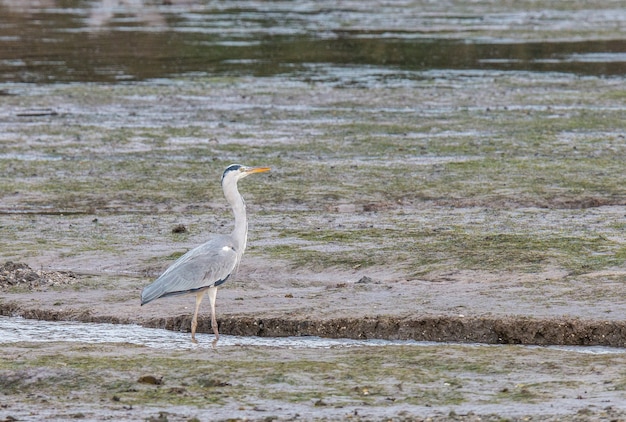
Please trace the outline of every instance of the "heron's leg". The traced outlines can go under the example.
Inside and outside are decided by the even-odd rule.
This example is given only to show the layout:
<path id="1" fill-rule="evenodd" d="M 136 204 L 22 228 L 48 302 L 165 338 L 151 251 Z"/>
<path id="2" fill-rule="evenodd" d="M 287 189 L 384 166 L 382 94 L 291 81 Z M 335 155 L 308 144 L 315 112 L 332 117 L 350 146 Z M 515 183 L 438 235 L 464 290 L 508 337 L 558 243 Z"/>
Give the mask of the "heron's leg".
<path id="1" fill-rule="evenodd" d="M 216 317 L 215 306 L 217 290 L 217 287 L 213 286 L 208 289 L 208 295 L 210 300 L 211 310 L 211 320 L 212 328 L 216 338 L 216 340 L 219 339 L 219 335 L 217 322 Z"/>
<path id="2" fill-rule="evenodd" d="M 197 319 L 200 305 L 202 301 L 204 295 L 204 291 L 203 291 L 196 293 L 196 302 L 194 315 L 192 319 L 191 326 L 191 334 L 192 342 L 197 343 L 197 341 L 195 337 L 195 334 L 197 326 Z"/>

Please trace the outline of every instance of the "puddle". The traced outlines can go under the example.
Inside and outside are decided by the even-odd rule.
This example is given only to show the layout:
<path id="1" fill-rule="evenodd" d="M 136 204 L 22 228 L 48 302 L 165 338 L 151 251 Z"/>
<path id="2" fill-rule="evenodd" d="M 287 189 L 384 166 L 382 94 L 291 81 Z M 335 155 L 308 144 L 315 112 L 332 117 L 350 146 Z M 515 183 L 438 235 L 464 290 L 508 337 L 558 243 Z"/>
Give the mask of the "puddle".
<path id="1" fill-rule="evenodd" d="M 81 323 L 69 321 L 50 321 L 26 319 L 18 317 L 0 317 L 0 344 L 23 342 L 43 343 L 48 342 L 72 342 L 93 344 L 104 343 L 123 343 L 139 345 L 151 348 L 173 350 L 195 349 L 199 348 L 210 349 L 214 338 L 212 334 L 196 334 L 199 344 L 194 344 L 190 341 L 189 333 L 176 332 L 163 329 L 147 328 L 136 325 L 97 323 Z M 221 335 L 217 347 L 258 347 L 296 349 L 319 349 L 388 346 L 406 346 L 431 347 L 449 345 L 472 347 L 512 347 L 505 345 L 489 345 L 473 343 L 456 343 L 422 342 L 407 340 L 381 340 L 377 339 L 361 340 L 323 338 L 314 336 L 300 337 L 250 337 Z M 514 346 L 532 349 L 548 349 L 589 354 L 619 354 L 626 353 L 626 349 L 597 346 Z"/>

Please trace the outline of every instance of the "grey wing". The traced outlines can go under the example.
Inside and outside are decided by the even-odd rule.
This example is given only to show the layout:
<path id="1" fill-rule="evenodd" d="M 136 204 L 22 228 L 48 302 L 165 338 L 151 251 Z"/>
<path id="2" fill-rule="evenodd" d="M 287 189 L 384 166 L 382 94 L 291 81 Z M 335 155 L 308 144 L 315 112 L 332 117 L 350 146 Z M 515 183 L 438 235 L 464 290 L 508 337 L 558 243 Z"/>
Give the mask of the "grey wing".
<path id="1" fill-rule="evenodd" d="M 181 257 L 173 264 L 155 281 L 143 289 L 141 299 L 142 305 L 161 297 L 189 293 L 223 283 L 234 270 L 237 264 L 238 255 L 233 245 L 226 236 L 221 236 L 191 250 Z"/>

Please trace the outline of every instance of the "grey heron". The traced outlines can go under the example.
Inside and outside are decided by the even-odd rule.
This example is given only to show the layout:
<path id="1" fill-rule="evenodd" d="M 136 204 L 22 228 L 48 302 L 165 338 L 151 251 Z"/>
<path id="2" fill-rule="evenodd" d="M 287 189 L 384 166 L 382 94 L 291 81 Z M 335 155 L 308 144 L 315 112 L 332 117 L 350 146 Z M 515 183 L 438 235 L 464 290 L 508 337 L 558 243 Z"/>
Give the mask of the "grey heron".
<path id="1" fill-rule="evenodd" d="M 209 296 L 211 309 L 211 322 L 216 342 L 219 338 L 218 326 L 216 320 L 215 303 L 218 286 L 224 283 L 237 268 L 244 252 L 246 246 L 248 229 L 245 202 L 238 190 L 237 181 L 251 174 L 270 171 L 270 167 L 248 167 L 237 164 L 233 164 L 225 169 L 221 179 L 221 183 L 224 194 L 233 211 L 235 221 L 233 230 L 231 234 L 217 236 L 189 251 L 178 259 L 158 278 L 152 283 L 144 288 L 141 294 L 141 306 L 159 298 L 184 294 L 195 294 L 196 298 L 195 310 L 191 324 L 191 337 L 193 342 L 197 343 L 195 336 L 199 308 L 205 293 Z"/>

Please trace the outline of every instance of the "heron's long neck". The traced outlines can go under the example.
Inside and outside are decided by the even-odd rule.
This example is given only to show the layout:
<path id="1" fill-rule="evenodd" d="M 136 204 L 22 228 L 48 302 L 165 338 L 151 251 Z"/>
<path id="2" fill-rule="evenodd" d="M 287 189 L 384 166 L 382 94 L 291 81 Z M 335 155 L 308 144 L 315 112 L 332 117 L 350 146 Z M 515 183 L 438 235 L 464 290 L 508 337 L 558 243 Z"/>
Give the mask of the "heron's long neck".
<path id="1" fill-rule="evenodd" d="M 245 201 L 239 192 L 237 188 L 236 182 L 228 188 L 225 185 L 224 190 L 225 196 L 232 208 L 235 220 L 235 225 L 232 233 L 233 237 L 238 243 L 238 253 L 242 254 L 246 246 L 247 240 L 247 222 Z"/>

